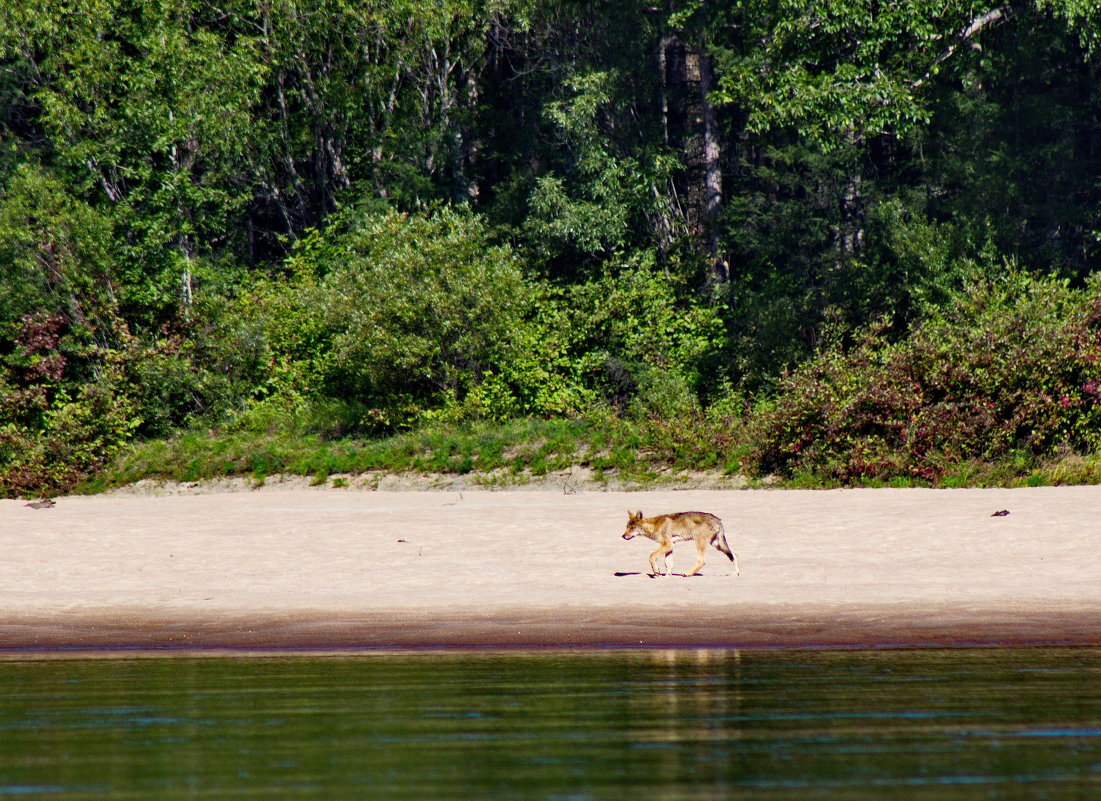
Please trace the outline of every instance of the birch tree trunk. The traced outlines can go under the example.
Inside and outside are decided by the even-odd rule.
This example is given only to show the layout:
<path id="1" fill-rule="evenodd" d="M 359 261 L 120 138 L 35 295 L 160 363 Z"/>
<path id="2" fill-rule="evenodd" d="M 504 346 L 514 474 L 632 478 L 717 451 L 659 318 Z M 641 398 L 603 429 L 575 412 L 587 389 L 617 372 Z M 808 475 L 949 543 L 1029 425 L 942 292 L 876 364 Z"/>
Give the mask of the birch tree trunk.
<path id="1" fill-rule="evenodd" d="M 699 47 L 700 80 L 699 85 L 702 119 L 704 186 L 705 193 L 702 224 L 706 252 L 710 266 L 709 282 L 714 286 L 725 284 L 729 277 L 728 264 L 721 254 L 718 221 L 723 199 L 721 160 L 721 140 L 716 111 L 710 96 L 716 87 L 712 64 L 701 36 Z"/>

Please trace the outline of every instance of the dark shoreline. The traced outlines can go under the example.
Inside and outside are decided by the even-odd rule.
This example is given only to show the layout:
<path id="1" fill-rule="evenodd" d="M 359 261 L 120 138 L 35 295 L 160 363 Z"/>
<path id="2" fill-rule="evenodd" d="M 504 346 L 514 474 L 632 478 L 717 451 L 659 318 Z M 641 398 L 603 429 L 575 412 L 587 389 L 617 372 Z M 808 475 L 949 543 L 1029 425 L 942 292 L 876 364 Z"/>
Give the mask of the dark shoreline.
<path id="1" fill-rule="evenodd" d="M 572 610 L 568 613 L 536 609 L 498 614 L 462 615 L 436 610 L 394 617 L 372 614 L 306 612 L 238 614 L 176 614 L 147 610 L 103 611 L 0 620 L 0 659 L 18 654 L 77 654 L 82 651 L 185 653 L 189 651 L 259 652 L 400 651 L 463 649 L 605 649 L 716 648 L 777 649 L 878 648 L 992 646 L 1101 646 L 1101 606 L 994 609 L 939 607 L 903 604 L 887 607 L 847 608 L 709 609 L 696 615 L 662 616 L 661 610 Z"/>

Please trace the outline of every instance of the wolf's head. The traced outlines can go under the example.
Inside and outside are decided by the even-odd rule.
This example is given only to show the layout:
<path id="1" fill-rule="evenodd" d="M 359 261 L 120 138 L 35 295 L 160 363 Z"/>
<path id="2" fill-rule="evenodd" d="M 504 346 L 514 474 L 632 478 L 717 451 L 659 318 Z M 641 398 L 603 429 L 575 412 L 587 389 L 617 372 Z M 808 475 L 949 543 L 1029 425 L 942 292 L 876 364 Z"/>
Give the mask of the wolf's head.
<path id="1" fill-rule="evenodd" d="M 641 511 L 634 513 L 628 511 L 629 518 L 626 529 L 621 538 L 628 540 L 640 535 L 646 536 L 639 525 L 643 519 Z"/>

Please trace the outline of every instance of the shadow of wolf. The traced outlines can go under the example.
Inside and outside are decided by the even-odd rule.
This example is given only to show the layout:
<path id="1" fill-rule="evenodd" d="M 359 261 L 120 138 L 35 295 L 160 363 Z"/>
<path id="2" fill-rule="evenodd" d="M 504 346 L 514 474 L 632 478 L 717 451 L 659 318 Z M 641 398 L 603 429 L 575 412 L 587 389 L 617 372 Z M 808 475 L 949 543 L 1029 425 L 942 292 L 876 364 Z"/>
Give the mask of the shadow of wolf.
<path id="1" fill-rule="evenodd" d="M 667 575 L 670 571 L 669 559 L 676 541 L 694 541 L 697 551 L 697 563 L 685 576 L 695 576 L 705 564 L 704 556 L 706 547 L 710 544 L 729 558 L 734 564 L 736 574 L 740 575 L 740 567 L 737 555 L 730 548 L 727 542 L 722 521 L 714 515 L 695 511 L 674 513 L 644 518 L 641 511 L 634 513 L 628 511 L 629 519 L 622 539 L 629 540 L 637 536 L 644 536 L 658 543 L 658 548 L 648 556 L 653 575 L 662 575 L 657 566 L 657 558 L 661 556 Z"/>

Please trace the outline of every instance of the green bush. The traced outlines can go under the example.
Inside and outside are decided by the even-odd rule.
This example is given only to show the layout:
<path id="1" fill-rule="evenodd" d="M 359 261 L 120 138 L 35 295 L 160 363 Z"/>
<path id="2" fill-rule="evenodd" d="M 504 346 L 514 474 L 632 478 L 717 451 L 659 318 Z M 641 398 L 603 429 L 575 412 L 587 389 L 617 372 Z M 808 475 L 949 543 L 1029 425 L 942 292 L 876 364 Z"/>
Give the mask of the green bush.
<path id="1" fill-rule="evenodd" d="M 696 408 L 700 389 L 715 378 L 707 364 L 719 349 L 724 332 L 717 308 L 690 288 L 688 281 L 656 265 L 651 253 L 643 252 L 606 266 L 602 277 L 559 290 L 550 298 L 550 307 L 542 322 L 545 341 L 553 343 L 559 369 L 565 371 L 590 401 L 604 401 L 637 415 L 675 413 Z"/>
<path id="2" fill-rule="evenodd" d="M 268 376 L 257 397 L 279 396 L 299 406 L 321 399 L 339 399 L 346 410 L 356 410 L 358 430 L 384 432 L 408 427 L 428 417 L 469 414 L 497 419 L 530 411 L 514 364 L 529 362 L 533 337 L 528 329 L 538 291 L 526 282 L 517 259 L 507 247 L 493 244 L 480 218 L 468 212 L 445 208 L 430 214 L 409 215 L 392 212 L 349 212 L 335 228 L 307 239 L 289 260 L 289 279 L 258 283 L 236 306 L 245 326 L 252 325 L 261 333 L 268 356 Z"/>
<path id="3" fill-rule="evenodd" d="M 511 248 L 494 243 L 479 216 L 447 207 L 430 214 L 407 215 L 390 212 L 347 212 L 339 226 L 304 240 L 289 260 L 287 279 L 261 281 L 242 294 L 230 315 L 241 332 L 253 331 L 261 338 L 264 376 L 255 395 L 256 405 L 240 420 L 250 426 L 276 413 L 287 422 L 320 405 L 332 411 L 334 401 L 341 406 L 339 433 L 387 433 L 431 421 L 491 420 L 576 414 L 607 400 L 645 414 L 694 408 L 706 358 L 715 351 L 723 329 L 715 311 L 644 254 L 609 269 L 606 277 L 561 288 L 526 276 Z"/>

